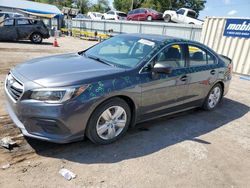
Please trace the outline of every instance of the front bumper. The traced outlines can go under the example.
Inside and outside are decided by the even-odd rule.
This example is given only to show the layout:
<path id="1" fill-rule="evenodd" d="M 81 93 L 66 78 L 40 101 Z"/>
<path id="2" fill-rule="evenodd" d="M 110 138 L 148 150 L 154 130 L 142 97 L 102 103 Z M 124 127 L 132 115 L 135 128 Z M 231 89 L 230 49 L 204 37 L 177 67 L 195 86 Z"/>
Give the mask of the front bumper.
<path id="1" fill-rule="evenodd" d="M 52 104 L 46 103 L 39 101 L 27 99 L 20 99 L 16 101 L 12 98 L 8 90 L 5 86 L 6 103 L 6 107 L 10 117 L 16 125 L 22 132 L 25 136 L 47 141 L 58 143 L 67 143 L 83 139 L 84 137 L 85 130 L 89 117 L 91 113 L 92 107 L 93 102 L 80 101 L 76 98 L 72 100 L 67 101 L 62 104 Z M 27 83 L 24 86 L 28 92 L 30 88 L 34 88 L 39 87 L 19 75 L 15 71 L 15 75 L 24 83 Z M 25 96 L 25 90 L 24 93 Z"/>
<path id="2" fill-rule="evenodd" d="M 16 110 L 19 111 L 17 107 L 13 107 L 17 104 L 10 104 L 13 102 L 8 100 L 7 99 L 6 104 L 7 112 L 14 123 L 21 131 L 23 135 L 29 137 L 46 141 L 57 143 L 67 143 L 84 139 L 84 127 L 80 122 L 76 125 L 77 124 L 64 124 L 67 122 L 62 121 L 59 114 L 50 114 L 51 110 L 48 110 L 47 117 L 41 108 L 39 110 L 39 106 L 22 107 L 24 112 L 17 114 Z M 58 108 L 53 110 L 59 111 L 62 109 Z M 35 108 L 37 112 L 32 113 Z"/>

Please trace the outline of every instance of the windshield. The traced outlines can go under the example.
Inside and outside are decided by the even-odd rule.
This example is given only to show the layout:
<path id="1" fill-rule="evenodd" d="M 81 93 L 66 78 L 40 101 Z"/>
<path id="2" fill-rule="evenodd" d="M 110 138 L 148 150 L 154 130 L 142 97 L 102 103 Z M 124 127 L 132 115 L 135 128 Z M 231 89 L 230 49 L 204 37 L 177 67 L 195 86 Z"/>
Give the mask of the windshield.
<path id="1" fill-rule="evenodd" d="M 132 68 L 139 64 L 141 60 L 145 58 L 152 50 L 158 46 L 158 42 L 133 36 L 120 35 L 120 36 L 113 37 L 91 48 L 84 53 L 87 57 L 91 57 L 91 58 L 95 57 L 95 59 L 100 59 L 109 63 L 115 66 L 123 67 L 128 68 Z"/>

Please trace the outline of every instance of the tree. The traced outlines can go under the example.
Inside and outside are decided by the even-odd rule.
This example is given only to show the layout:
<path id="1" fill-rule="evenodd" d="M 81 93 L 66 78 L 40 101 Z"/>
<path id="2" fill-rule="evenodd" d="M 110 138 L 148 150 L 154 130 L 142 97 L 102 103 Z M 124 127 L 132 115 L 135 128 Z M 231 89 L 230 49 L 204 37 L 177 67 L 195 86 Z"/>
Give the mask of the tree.
<path id="1" fill-rule="evenodd" d="M 96 4 L 94 4 L 90 7 L 90 11 L 97 12 L 101 12 L 103 13 L 108 11 L 109 9 L 110 11 L 109 4 L 108 0 L 98 0 Z"/>
<path id="2" fill-rule="evenodd" d="M 82 13 L 87 13 L 89 10 L 89 5 L 90 7 L 89 2 L 88 0 L 78 0 L 77 3 L 77 7 L 80 11 Z"/>

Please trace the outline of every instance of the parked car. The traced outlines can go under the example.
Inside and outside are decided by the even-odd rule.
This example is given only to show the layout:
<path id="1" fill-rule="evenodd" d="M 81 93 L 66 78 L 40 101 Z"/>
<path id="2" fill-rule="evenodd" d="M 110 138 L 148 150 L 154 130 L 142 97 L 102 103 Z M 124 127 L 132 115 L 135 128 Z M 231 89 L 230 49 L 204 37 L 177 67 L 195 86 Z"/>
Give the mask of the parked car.
<path id="1" fill-rule="evenodd" d="M 108 20 L 126 20 L 127 16 L 127 14 L 123 12 L 119 11 L 115 11 L 111 10 L 103 14 L 103 19 Z"/>
<path id="2" fill-rule="evenodd" d="M 197 20 L 198 14 L 193 10 L 185 8 L 182 8 L 176 11 L 170 10 L 166 10 L 163 15 L 164 21 L 166 22 L 170 22 L 170 21 L 178 23 L 194 24 L 198 25 L 202 25 L 203 23 L 203 21 L 198 19 Z"/>
<path id="3" fill-rule="evenodd" d="M 23 17 L 20 17 L 16 18 L 10 18 L 6 19 L 0 23 L 0 41 L 7 41 L 26 40 L 30 40 L 34 43 L 38 44 L 41 43 L 44 38 L 48 38 L 50 37 L 48 28 L 47 28 L 43 22 L 43 21 L 32 19 Z"/>
<path id="4" fill-rule="evenodd" d="M 31 60 L 12 69 L 7 76 L 5 83 L 5 91 L 7 98 L 7 109 L 11 118 L 25 136 L 58 143 L 64 143 L 79 140 L 86 136 L 96 144 L 108 144 L 115 141 L 125 134 L 129 127 L 147 120 L 201 106 L 206 110 L 214 110 L 228 90 L 232 74 L 232 61 L 228 58 L 217 54 L 211 49 L 201 43 L 159 35 L 133 34 L 122 34 L 110 38 L 86 50 L 76 53 L 52 56 Z"/>
<path id="5" fill-rule="evenodd" d="M 156 20 L 161 20 L 162 18 L 162 13 L 160 13 L 152 9 L 144 8 L 138 8 L 140 9 L 135 9 L 129 12 L 127 18 L 127 20 L 146 21 L 145 20 L 149 21 Z"/>
<path id="6" fill-rule="evenodd" d="M 98 12 L 88 12 L 87 15 L 93 20 L 101 20 L 103 16 L 103 14 Z"/>
<path id="7" fill-rule="evenodd" d="M 78 13 L 80 14 L 77 14 L 75 18 L 72 19 L 90 19 L 90 17 L 84 14 Z"/>

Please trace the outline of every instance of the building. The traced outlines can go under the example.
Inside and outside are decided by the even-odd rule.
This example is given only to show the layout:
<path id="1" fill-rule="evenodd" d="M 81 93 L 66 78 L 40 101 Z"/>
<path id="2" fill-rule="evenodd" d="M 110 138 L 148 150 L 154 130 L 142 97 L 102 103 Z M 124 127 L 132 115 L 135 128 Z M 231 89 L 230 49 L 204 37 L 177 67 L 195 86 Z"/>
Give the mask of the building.
<path id="1" fill-rule="evenodd" d="M 44 20 L 45 24 L 49 26 L 50 27 L 55 27 L 60 28 L 62 16 L 61 12 L 56 6 L 47 4 L 23 0 L 0 0 L 0 11 L 9 12 L 15 12 L 20 13 L 26 16 L 31 17 L 40 18 Z"/>

